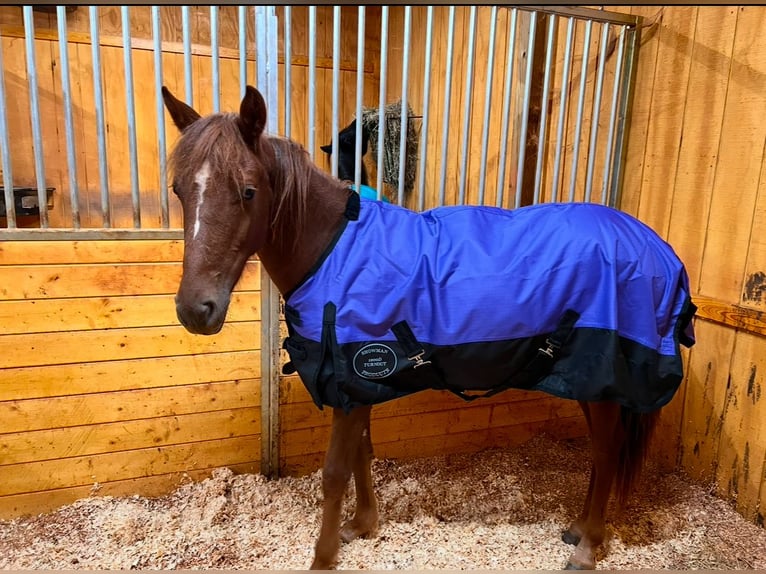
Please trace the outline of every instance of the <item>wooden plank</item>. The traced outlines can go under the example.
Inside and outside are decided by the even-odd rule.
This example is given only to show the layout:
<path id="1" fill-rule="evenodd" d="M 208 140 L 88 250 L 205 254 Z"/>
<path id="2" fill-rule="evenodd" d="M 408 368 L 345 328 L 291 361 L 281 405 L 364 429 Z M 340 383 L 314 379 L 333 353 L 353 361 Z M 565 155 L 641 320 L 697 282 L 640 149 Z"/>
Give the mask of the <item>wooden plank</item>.
<path id="1" fill-rule="evenodd" d="M 37 366 L 169 356 L 177 355 L 254 350 L 260 348 L 260 321 L 247 321 L 235 323 L 226 323 L 219 334 L 215 336 L 192 335 L 181 326 L 78 331 L 43 337 L 36 334 L 5 335 L 0 338 L 0 368 Z"/>
<path id="2" fill-rule="evenodd" d="M 692 300 L 698 307 L 697 315 L 704 319 L 752 333 L 766 335 L 766 312 L 746 307 L 736 304 L 725 303 L 717 299 L 700 295 L 695 295 Z"/>
<path id="3" fill-rule="evenodd" d="M 716 475 L 719 494 L 735 501 L 737 510 L 749 520 L 754 520 L 757 515 L 761 490 L 764 480 L 764 463 L 766 456 L 766 401 L 762 391 L 766 385 L 766 355 L 763 351 L 765 347 L 763 337 L 740 332 L 736 337 L 731 363 L 725 401 Z"/>
<path id="4" fill-rule="evenodd" d="M 687 366 L 685 402 L 683 413 L 680 456 L 680 465 L 694 479 L 706 481 L 712 479 L 716 470 L 722 426 L 722 416 L 726 395 L 726 384 L 734 343 L 735 333 L 732 329 L 705 322 L 696 322 L 697 343 L 691 350 Z"/>
<path id="5" fill-rule="evenodd" d="M 86 264 L 107 263 L 141 263 L 180 262 L 183 258 L 183 240 L 137 240 L 133 241 L 115 240 L 85 241 L 51 241 L 5 241 L 0 244 L 0 265 L 60 265 L 76 263 Z"/>
<path id="6" fill-rule="evenodd" d="M 63 460 L 55 460 L 2 466 L 4 480 L 0 484 L 0 496 L 44 491 L 75 486 L 83 486 L 183 471 L 196 470 L 231 464 L 242 464 L 252 462 L 257 459 L 260 446 L 259 435 L 195 443 L 79 457 Z"/>
<path id="7" fill-rule="evenodd" d="M 672 201 L 673 188 L 668 189 L 668 183 L 675 179 L 682 133 L 691 59 L 688 55 L 693 47 L 697 8 L 693 6 L 676 6 L 664 10 L 658 34 L 657 62 L 648 122 L 646 148 L 644 152 L 643 173 L 637 216 L 662 236 L 667 237 Z M 689 98 L 698 98 L 700 94 L 692 93 Z"/>
<path id="8" fill-rule="evenodd" d="M 236 380 L 256 379 L 260 378 L 260 352 L 256 350 L 202 354 L 115 361 L 81 363 L 4 369 L 0 378 L 0 401 L 5 401 L 81 394 L 188 385 Z"/>
<path id="9" fill-rule="evenodd" d="M 752 218 L 752 228 L 749 241 L 745 272 L 740 304 L 757 309 L 766 311 L 766 160 L 762 164 L 756 202 Z M 743 217 L 743 224 L 747 219 Z"/>
<path id="10" fill-rule="evenodd" d="M 144 477 L 40 492 L 0 497 L 0 520 L 9 520 L 19 517 L 54 511 L 79 499 L 100 496 L 108 496 L 121 497 L 137 495 L 149 497 L 162 496 L 174 491 L 181 486 L 206 479 L 210 476 L 215 468 L 206 468 L 196 470 L 180 471 L 148 477 Z M 226 466 L 236 473 L 257 473 L 259 463 L 257 459 L 251 462 Z M 259 455 L 255 451 L 254 456 Z"/>
<path id="11" fill-rule="evenodd" d="M 766 123 L 761 120 L 766 114 L 766 61 L 763 57 L 766 52 L 766 38 L 762 32 L 766 23 L 766 12 L 759 7 L 746 6 L 739 9 L 721 136 L 721 144 L 719 151 L 699 288 L 701 294 L 723 300 L 738 301 L 741 293 L 756 197 L 763 160 L 766 135 Z"/>
<path id="12" fill-rule="evenodd" d="M 258 434 L 260 430 L 260 407 L 250 407 L 209 412 L 83 426 L 49 429 L 37 431 L 0 435 L 0 461 L 6 465 L 83 456 L 228 438 Z"/>
<path id="13" fill-rule="evenodd" d="M 3 268 L 2 273 L 3 280 L 0 284 L 0 299 L 10 300 L 19 299 L 58 298 L 75 296 L 82 297 L 117 296 L 129 293 L 136 295 L 146 295 L 176 293 L 180 282 L 182 267 L 180 263 L 143 264 L 63 265 L 38 266 L 34 265 L 11 266 Z M 260 266 L 251 261 L 246 265 L 242 276 L 235 289 L 240 290 L 258 291 L 260 287 Z"/>
<path id="14" fill-rule="evenodd" d="M 178 322 L 173 294 L 164 295 L 132 296 L 89 298 L 0 301 L 0 335 L 63 332 L 89 330 L 166 326 L 177 326 Z M 233 294 L 227 314 L 227 322 L 256 321 L 260 319 L 260 292 L 238 292 Z"/>
<path id="15" fill-rule="evenodd" d="M 13 400 L 0 403 L 1 436 L 6 433 L 14 433 L 116 422 L 233 409 L 258 407 L 260 403 L 259 380 L 244 380 L 124 391 L 23 400 Z"/>
<path id="16" fill-rule="evenodd" d="M 706 6 L 699 9 L 690 56 L 691 62 L 677 170 L 673 183 L 673 193 L 667 239 L 684 262 L 688 272 L 693 292 L 698 292 L 701 263 L 718 154 L 729 72 L 732 64 L 731 54 L 737 17 L 737 8 L 733 6 Z"/>

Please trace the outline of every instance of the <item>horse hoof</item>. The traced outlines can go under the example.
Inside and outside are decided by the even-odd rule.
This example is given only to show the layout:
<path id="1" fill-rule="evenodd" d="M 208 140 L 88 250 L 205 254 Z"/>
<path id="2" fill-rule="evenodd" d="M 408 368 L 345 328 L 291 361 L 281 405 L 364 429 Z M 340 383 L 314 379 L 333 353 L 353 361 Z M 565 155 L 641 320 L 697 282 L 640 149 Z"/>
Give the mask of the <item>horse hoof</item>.
<path id="1" fill-rule="evenodd" d="M 377 529 L 375 524 L 371 525 L 365 525 L 353 518 L 340 528 L 340 538 L 344 543 L 348 543 L 359 538 L 370 538 L 375 536 Z"/>
<path id="2" fill-rule="evenodd" d="M 568 530 L 563 532 L 561 537 L 563 541 L 567 544 L 577 546 L 582 538 L 574 534 Z"/>
<path id="3" fill-rule="evenodd" d="M 334 569 L 332 564 L 322 560 L 314 559 L 310 567 L 310 570 L 332 570 Z"/>
<path id="4" fill-rule="evenodd" d="M 589 570 L 589 569 L 579 565 L 568 562 L 565 567 L 564 570 Z"/>

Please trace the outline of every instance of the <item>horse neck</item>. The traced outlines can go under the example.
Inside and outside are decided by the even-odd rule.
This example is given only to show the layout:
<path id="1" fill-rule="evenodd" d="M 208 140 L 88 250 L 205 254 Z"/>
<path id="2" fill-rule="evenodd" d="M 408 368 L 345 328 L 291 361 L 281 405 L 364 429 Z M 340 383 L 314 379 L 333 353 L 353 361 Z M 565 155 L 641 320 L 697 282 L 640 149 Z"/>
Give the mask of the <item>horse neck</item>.
<path id="1" fill-rule="evenodd" d="M 305 277 L 327 248 L 335 236 L 342 223 L 348 199 L 349 190 L 337 180 L 329 176 L 312 165 L 310 172 L 305 208 L 306 218 L 302 226 L 293 218 L 286 217 L 274 227 L 265 245 L 258 253 L 259 258 L 266 271 L 278 289 L 283 295 L 289 292 Z M 285 191 L 277 189 L 275 195 Z"/>

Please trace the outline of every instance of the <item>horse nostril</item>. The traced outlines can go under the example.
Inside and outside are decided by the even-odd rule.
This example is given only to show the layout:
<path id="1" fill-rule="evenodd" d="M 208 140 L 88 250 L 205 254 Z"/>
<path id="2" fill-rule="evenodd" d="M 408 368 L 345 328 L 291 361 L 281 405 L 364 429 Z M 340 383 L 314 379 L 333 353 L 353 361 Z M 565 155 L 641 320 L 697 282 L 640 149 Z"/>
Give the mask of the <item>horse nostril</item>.
<path id="1" fill-rule="evenodd" d="M 200 315 L 205 318 L 206 321 L 208 321 L 214 317 L 216 310 L 216 303 L 211 300 L 201 302 L 200 307 Z"/>

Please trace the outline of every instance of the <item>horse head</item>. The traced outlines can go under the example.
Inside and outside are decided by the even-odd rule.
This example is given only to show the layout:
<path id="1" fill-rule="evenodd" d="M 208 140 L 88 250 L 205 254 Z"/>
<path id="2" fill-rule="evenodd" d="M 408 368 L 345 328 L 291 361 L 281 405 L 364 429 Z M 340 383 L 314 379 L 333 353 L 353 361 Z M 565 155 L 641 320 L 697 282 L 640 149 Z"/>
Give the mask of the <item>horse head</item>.
<path id="1" fill-rule="evenodd" d="M 184 241 L 183 274 L 175 300 L 178 319 L 192 333 L 211 335 L 217 333 L 223 326 L 232 290 L 240 277 L 248 258 L 258 251 L 267 241 L 272 216 L 273 188 L 271 176 L 274 159 L 273 147 L 264 143 L 263 131 L 266 124 L 266 107 L 263 97 L 255 88 L 248 86 L 238 113 L 213 114 L 203 117 L 188 105 L 175 98 L 167 88 L 162 88 L 165 105 L 181 136 L 170 158 L 174 192 L 181 202 L 183 213 Z"/>

